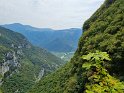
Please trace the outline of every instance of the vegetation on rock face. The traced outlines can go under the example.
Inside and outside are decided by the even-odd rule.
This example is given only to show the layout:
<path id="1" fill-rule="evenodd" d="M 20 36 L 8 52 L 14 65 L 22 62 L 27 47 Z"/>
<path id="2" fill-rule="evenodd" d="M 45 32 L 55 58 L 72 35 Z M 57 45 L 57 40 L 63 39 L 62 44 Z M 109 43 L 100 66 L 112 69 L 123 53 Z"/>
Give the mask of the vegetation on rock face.
<path id="1" fill-rule="evenodd" d="M 5 93 L 26 93 L 32 86 L 33 85 L 44 76 L 50 73 L 58 68 L 65 63 L 65 62 L 55 56 L 51 54 L 45 50 L 37 47 L 32 46 L 23 35 L 20 34 L 4 28 L 2 27 L 0 27 L 0 84 L 2 83 L 1 88 L 0 86 L 2 92 Z"/>
<path id="2" fill-rule="evenodd" d="M 98 50 L 105 51 L 109 54 L 112 59 L 113 67 L 111 70 L 111 74 L 115 73 L 115 74 L 119 76 L 124 75 L 124 73 L 121 71 L 124 70 L 123 65 L 124 67 L 123 59 L 124 61 L 124 45 L 123 47 L 124 39 L 124 6 L 123 8 L 124 3 L 123 0 L 111 0 L 114 2 L 108 7 L 106 7 L 106 3 L 102 5 L 102 6 L 89 20 L 85 22 L 84 27 L 83 27 L 85 30 L 83 37 L 81 37 L 78 50 L 78 55 L 80 52 L 80 55 L 85 54 L 89 53 L 87 52 L 92 52 L 96 50 L 96 49 Z M 110 1 L 108 0 L 105 2 Z M 89 25 L 89 27 L 86 26 Z M 115 68 L 117 69 L 112 69 Z"/>
<path id="3" fill-rule="evenodd" d="M 91 91 L 87 93 L 95 93 L 94 91 L 98 92 L 98 88 L 100 92 L 104 91 L 106 91 L 102 93 L 107 93 L 108 91 L 111 93 L 123 93 L 124 91 L 122 90 L 124 86 L 122 86 L 122 82 L 119 82 L 124 80 L 124 30 L 124 1 L 122 0 L 106 0 L 102 6 L 92 15 L 90 19 L 87 20 L 84 24 L 83 28 L 84 32 L 82 37 L 81 37 L 79 42 L 79 46 L 74 56 L 69 64 L 67 69 L 64 72 L 63 71 L 64 67 L 56 73 L 52 74 L 41 81 L 32 88 L 29 93 L 85 93 L 85 92 L 89 91 Z M 104 60 L 100 61 L 106 64 L 105 67 L 102 65 L 103 70 L 102 73 L 98 71 L 98 73 L 94 73 L 97 71 L 88 71 L 89 74 L 93 73 L 95 74 L 88 76 L 90 77 L 86 77 L 86 70 L 82 69 L 82 63 L 84 67 L 88 65 L 84 63 L 87 62 L 82 59 L 82 55 L 86 55 L 90 52 L 93 53 L 97 50 L 101 50 L 99 51 L 105 52 L 105 51 L 110 55 L 111 61 L 109 64 L 105 61 L 105 63 L 104 62 Z M 44 88 L 49 85 L 52 86 L 52 90 L 51 88 L 45 89 L 45 92 L 44 92 Z M 99 76 L 103 75 L 104 80 Z M 96 75 L 97 77 L 98 78 L 94 79 L 93 79 Z M 94 90 L 92 92 L 91 88 L 92 89 Z M 97 89 L 95 88 L 93 87 L 97 87 Z M 103 86 L 104 84 L 104 87 L 100 87 Z M 89 63 L 92 64 L 92 63 L 93 62 Z M 61 72 L 63 72 L 64 73 L 60 73 Z M 113 85 L 113 87 L 110 86 Z M 90 69 L 91 65 L 89 68 Z M 57 83 L 52 83 L 55 82 Z M 57 89 L 56 87 L 57 84 Z"/>
<path id="4" fill-rule="evenodd" d="M 124 91 L 124 83 L 120 82 L 119 80 L 115 78 L 110 75 L 105 67 L 107 67 L 104 65 L 106 65 L 105 61 L 110 61 L 109 55 L 105 52 L 101 52 L 97 51 L 96 53 L 90 53 L 87 55 L 82 56 L 83 59 L 87 61 L 82 65 L 82 69 L 83 68 L 85 72 L 83 74 L 83 79 L 85 76 L 87 83 L 85 85 L 85 91 L 83 92 L 88 93 L 123 93 Z"/>
<path id="5" fill-rule="evenodd" d="M 4 57 L 6 56 L 2 55 L 8 52 L 12 50 L 10 49 L 5 47 L 1 45 L 0 46 L 0 64 L 4 61 L 2 60 L 6 58 Z"/>

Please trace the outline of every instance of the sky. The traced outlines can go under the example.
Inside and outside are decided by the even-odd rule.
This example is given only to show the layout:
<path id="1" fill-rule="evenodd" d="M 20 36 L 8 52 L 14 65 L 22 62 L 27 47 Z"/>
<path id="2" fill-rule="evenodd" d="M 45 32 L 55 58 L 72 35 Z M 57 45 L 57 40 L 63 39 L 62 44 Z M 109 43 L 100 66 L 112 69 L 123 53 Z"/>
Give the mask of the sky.
<path id="1" fill-rule="evenodd" d="M 73 28 L 81 28 L 83 24 L 98 8 L 103 4 L 104 0 L 0 0 L 0 23 L 1 25 L 6 24 L 17 23 L 21 23 L 26 25 L 30 25 L 35 27 L 44 28 L 60 29 Z"/>

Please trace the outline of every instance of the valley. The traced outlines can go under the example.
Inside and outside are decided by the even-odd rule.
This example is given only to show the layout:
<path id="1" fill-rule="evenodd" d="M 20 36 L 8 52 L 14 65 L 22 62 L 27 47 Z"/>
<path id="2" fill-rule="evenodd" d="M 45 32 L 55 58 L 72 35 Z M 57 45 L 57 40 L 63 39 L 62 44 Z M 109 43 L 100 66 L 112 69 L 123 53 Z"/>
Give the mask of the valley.
<path id="1" fill-rule="evenodd" d="M 82 28 L 72 28 L 66 29 L 56 30 L 49 28 L 42 28 L 34 27 L 30 25 L 25 25 L 20 23 L 16 23 L 6 24 L 0 25 L 0 93 L 124 93 L 124 0 L 104 0 L 103 4 L 97 9 L 95 13 L 91 15 L 91 17 L 84 22 Z M 55 2 L 60 5 L 57 9 L 55 6 L 54 14 L 55 10 L 59 10 L 64 3 L 63 8 L 71 5 L 76 6 L 81 6 L 77 8 L 81 8 L 84 4 L 90 4 L 82 10 L 75 11 L 77 14 L 70 17 L 70 18 L 75 19 L 79 12 L 93 8 L 99 2 L 91 1 L 82 1 L 78 3 L 74 1 L 69 2 L 68 0 L 62 3 L 58 3 L 57 1 L 48 1 L 44 1 L 44 3 L 37 1 L 33 2 L 33 4 L 38 5 L 42 4 L 46 9 L 41 16 L 45 15 L 46 19 L 46 13 L 50 13 L 51 11 L 48 12 L 47 7 L 47 2 L 51 2 L 48 5 L 52 5 L 51 10 L 52 10 L 54 6 L 53 2 Z M 67 10 L 74 10 L 69 8 L 64 12 L 68 14 Z M 54 25 L 56 28 L 62 25 Z M 35 7 L 36 11 L 40 7 Z M 56 15 L 63 13 L 57 12 Z M 51 15 L 51 20 L 48 20 L 49 23 L 52 19 L 53 20 Z M 85 11 L 88 16 L 90 14 Z M 56 17 L 55 22 L 58 17 Z M 67 3 L 67 6 L 64 4 Z M 93 2 L 93 6 L 91 6 Z M 70 16 L 66 16 L 67 18 Z"/>
<path id="2" fill-rule="evenodd" d="M 65 61 L 69 61 L 73 56 L 73 55 L 77 48 L 78 44 L 78 40 L 80 37 L 82 33 L 82 30 L 78 28 L 74 28 L 59 30 L 55 30 L 48 28 L 39 28 L 33 27 L 29 25 L 24 25 L 19 23 L 16 23 L 12 24 L 6 24 L 1 26 L 4 27 L 8 29 L 12 30 L 16 32 L 18 32 L 24 35 L 33 45 L 43 48 L 47 50 L 56 56 L 60 58 Z"/>
<path id="3" fill-rule="evenodd" d="M 70 61 L 70 59 L 74 56 L 74 52 L 53 52 L 51 53 L 65 61 Z"/>

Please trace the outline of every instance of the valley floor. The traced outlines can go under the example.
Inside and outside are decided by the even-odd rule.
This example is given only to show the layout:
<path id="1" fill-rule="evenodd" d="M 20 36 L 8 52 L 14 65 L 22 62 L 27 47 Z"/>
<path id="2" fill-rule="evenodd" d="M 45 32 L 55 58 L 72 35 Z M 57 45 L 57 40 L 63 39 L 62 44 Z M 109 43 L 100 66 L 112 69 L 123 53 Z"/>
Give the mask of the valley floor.
<path id="1" fill-rule="evenodd" d="M 75 52 L 51 52 L 51 53 L 65 61 L 69 61 L 73 56 Z"/>

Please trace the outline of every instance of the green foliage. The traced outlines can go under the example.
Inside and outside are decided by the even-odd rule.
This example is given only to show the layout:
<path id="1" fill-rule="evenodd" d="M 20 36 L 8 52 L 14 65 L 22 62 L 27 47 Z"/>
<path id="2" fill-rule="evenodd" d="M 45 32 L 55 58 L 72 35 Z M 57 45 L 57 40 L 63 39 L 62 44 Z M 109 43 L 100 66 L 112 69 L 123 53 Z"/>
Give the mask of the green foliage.
<path id="1" fill-rule="evenodd" d="M 109 0 L 106 0 L 104 4 L 95 12 L 91 18 L 86 21 L 83 27 L 84 31 L 83 35 L 80 40 L 79 45 L 78 52 L 77 50 L 77 55 L 82 56 L 80 55 L 88 54 L 90 52 L 95 52 L 97 50 L 105 51 L 109 54 L 112 59 L 112 69 L 108 71 L 112 74 L 114 73 L 115 74 L 119 77 L 119 76 L 123 76 L 124 74 L 122 71 L 124 70 L 123 65 L 124 67 L 124 61 L 123 63 L 124 57 L 124 45 L 123 47 L 124 39 L 124 10 L 124 4 L 123 0 L 111 0 L 113 2 L 111 4 Z M 107 7 L 106 8 L 106 4 L 109 4 Z M 117 69 L 114 69 L 115 68 Z"/>
<path id="2" fill-rule="evenodd" d="M 32 81 L 29 76 L 29 78 L 24 78 L 26 77 L 18 74 L 14 74 L 12 77 L 5 79 L 3 85 L 2 86 L 2 90 L 6 93 L 15 93 L 13 92 L 18 91 L 20 93 L 24 93 L 35 83 L 32 78 Z"/>
<path id="3" fill-rule="evenodd" d="M 2 27 L 0 27 L 0 66 L 6 60 L 6 56 L 5 55 L 9 52 L 15 52 L 15 56 L 17 57 L 17 61 L 19 62 L 20 66 L 16 67 L 13 66 L 13 60 L 9 61 L 12 62 L 8 72 L 5 73 L 3 77 L 0 72 L 0 79 L 4 80 L 3 81 L 3 84 L 1 85 L 1 89 L 3 93 L 16 93 L 14 92 L 21 93 L 26 93 L 36 82 L 38 78 L 40 70 L 44 68 L 45 72 L 44 71 L 44 76 L 54 71 L 59 67 L 65 63 L 64 61 L 58 58 L 45 50 L 34 46 L 30 44 L 24 36 L 20 34 L 4 28 Z M 17 53 L 17 51 L 22 51 L 22 53 L 20 54 Z"/>
<path id="4" fill-rule="evenodd" d="M 0 93 L 2 93 L 1 89 L 0 88 Z"/>
<path id="5" fill-rule="evenodd" d="M 69 79 L 69 74 L 71 73 L 68 72 L 70 69 L 71 64 L 69 63 L 68 63 L 63 67 L 65 68 L 62 68 L 49 75 L 48 75 L 41 80 L 39 80 L 41 81 L 37 83 L 28 93 L 64 93 L 65 90 L 66 92 L 66 87 L 68 86 L 66 86 Z M 74 78 L 71 78 L 72 82 L 75 82 Z M 68 83 L 73 84 L 71 82 Z"/>
<path id="6" fill-rule="evenodd" d="M 83 76 L 84 76 L 88 79 L 86 83 L 85 84 L 85 93 L 123 93 L 124 91 L 124 84 L 117 79 L 113 77 L 110 75 L 109 74 L 107 70 L 104 65 L 104 61 L 110 61 L 109 55 L 105 52 L 101 52 L 97 51 L 96 53 L 90 53 L 87 55 L 82 56 L 83 59 L 88 61 L 82 65 L 82 68 L 85 69 L 85 72 L 83 72 Z"/>
<path id="7" fill-rule="evenodd" d="M 112 60 L 110 59 L 108 54 L 106 52 L 102 52 L 96 51 L 96 53 L 90 53 L 87 55 L 82 56 L 82 58 L 88 61 L 90 61 L 90 63 L 84 63 L 82 67 L 87 69 L 88 70 L 92 68 L 90 67 L 95 67 L 99 69 L 101 69 L 102 65 L 100 64 L 103 64 L 103 60 L 108 60 L 108 61 Z"/>

